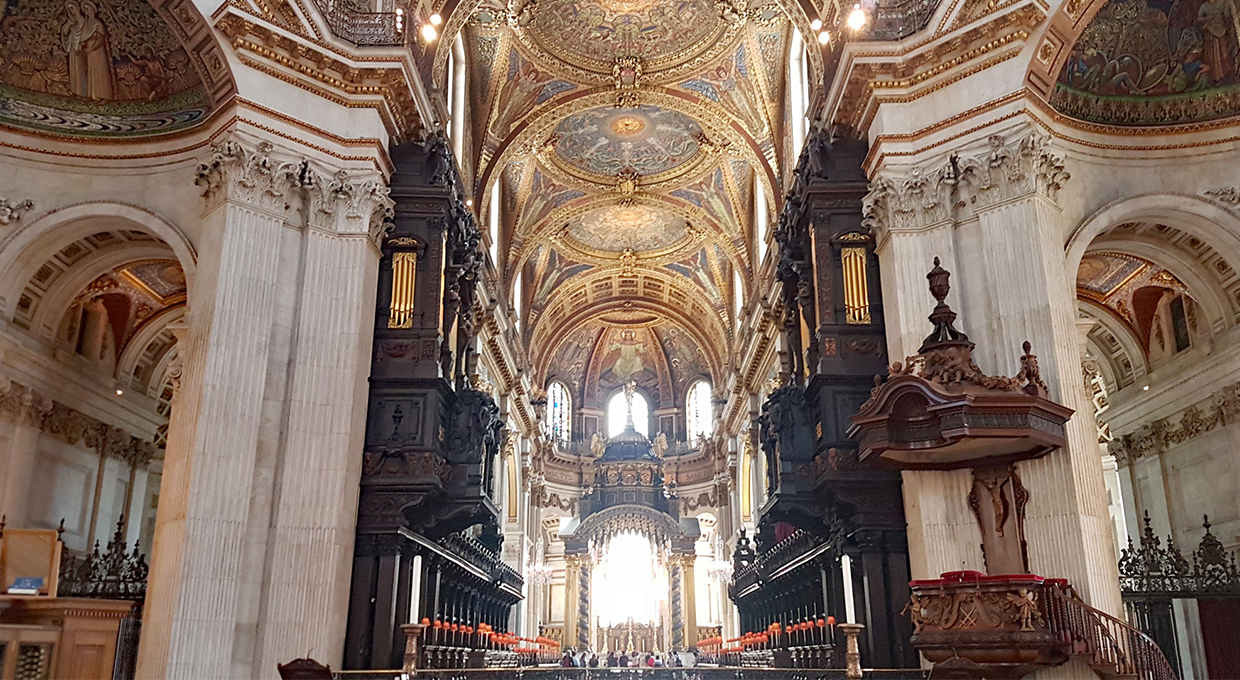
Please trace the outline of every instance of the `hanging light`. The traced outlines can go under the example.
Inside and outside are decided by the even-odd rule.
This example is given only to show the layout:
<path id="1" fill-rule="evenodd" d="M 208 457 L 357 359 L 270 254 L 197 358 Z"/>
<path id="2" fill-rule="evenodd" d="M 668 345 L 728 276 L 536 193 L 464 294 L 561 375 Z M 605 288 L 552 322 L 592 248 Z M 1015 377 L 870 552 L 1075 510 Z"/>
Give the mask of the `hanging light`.
<path id="1" fill-rule="evenodd" d="M 816 18 L 811 21 L 810 27 L 814 31 L 819 31 L 822 27 L 823 23 L 820 19 Z"/>
<path id="2" fill-rule="evenodd" d="M 442 18 L 440 14 L 436 13 L 429 16 L 430 23 L 435 26 L 439 26 L 442 22 Z"/>
<path id="3" fill-rule="evenodd" d="M 818 42 L 823 45 L 828 45 L 831 39 L 829 32 L 825 31 L 818 32 L 817 38 Z"/>
<path id="4" fill-rule="evenodd" d="M 404 12 L 403 8 L 396 8 L 395 13 L 395 23 L 397 32 L 403 32 L 403 28 Z"/>
<path id="5" fill-rule="evenodd" d="M 424 24 L 421 29 L 421 35 L 426 42 L 432 42 L 436 39 L 438 34 L 433 24 Z"/>
<path id="6" fill-rule="evenodd" d="M 847 19 L 846 23 L 851 30 L 856 31 L 864 27 L 867 22 L 867 16 L 859 3 L 855 4 Z"/>

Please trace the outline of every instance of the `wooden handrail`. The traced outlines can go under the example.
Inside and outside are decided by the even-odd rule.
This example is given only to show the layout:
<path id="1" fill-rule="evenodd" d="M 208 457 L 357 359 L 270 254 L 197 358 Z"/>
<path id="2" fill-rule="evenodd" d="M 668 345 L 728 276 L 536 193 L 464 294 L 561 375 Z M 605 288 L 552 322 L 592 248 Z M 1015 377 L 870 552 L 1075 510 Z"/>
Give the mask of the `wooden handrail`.
<path id="1" fill-rule="evenodd" d="M 1050 628 L 1061 640 L 1071 655 L 1088 657 L 1088 663 L 1096 670 L 1110 676 L 1127 676 L 1147 680 L 1178 680 L 1178 676 L 1159 647 L 1149 636 L 1119 619 L 1092 607 L 1077 598 L 1069 587 L 1046 587 L 1046 611 Z"/>

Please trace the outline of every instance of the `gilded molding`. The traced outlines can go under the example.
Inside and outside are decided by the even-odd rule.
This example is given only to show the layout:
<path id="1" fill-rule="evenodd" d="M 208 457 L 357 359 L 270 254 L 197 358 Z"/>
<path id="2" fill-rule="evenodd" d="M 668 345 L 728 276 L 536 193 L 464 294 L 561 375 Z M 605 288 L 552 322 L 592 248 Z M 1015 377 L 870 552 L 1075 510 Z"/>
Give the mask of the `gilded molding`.
<path id="1" fill-rule="evenodd" d="M 1037 194 L 1054 202 L 1059 190 L 1070 177 L 1065 168 L 1062 156 L 1053 151 L 1047 137 L 1033 132 L 1013 143 L 998 135 L 990 135 L 988 152 L 969 156 L 952 155 L 945 163 L 925 169 L 914 167 L 904 179 L 879 175 L 870 184 L 870 190 L 863 200 L 864 225 L 873 231 L 880 242 L 890 231 L 913 231 L 953 222 L 969 215 L 968 211 L 982 209 L 1011 199 Z"/>
<path id="2" fill-rule="evenodd" d="M 1234 383 L 1219 390 L 1206 399 L 1194 403 L 1175 415 L 1145 423 L 1129 434 L 1115 436 L 1108 446 L 1108 452 L 1115 457 L 1121 466 L 1126 466 L 1150 456 L 1160 456 L 1170 448 L 1205 434 L 1215 429 L 1233 424 L 1240 420 L 1240 383 Z"/>
<path id="3" fill-rule="evenodd" d="M 34 205 L 33 201 L 28 199 L 21 200 L 4 197 L 0 197 L 0 225 L 5 226 L 19 222 L 25 213 L 33 209 Z"/>

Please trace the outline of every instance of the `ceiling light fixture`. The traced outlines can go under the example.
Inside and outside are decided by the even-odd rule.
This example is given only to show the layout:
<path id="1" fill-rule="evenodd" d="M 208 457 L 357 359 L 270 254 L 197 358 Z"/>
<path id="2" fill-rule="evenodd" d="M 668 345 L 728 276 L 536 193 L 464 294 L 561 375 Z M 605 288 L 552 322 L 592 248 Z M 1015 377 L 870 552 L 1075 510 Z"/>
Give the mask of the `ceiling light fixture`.
<path id="1" fill-rule="evenodd" d="M 442 18 L 440 14 L 436 13 L 429 16 L 430 23 L 435 26 L 439 26 L 442 22 Z"/>
<path id="2" fill-rule="evenodd" d="M 830 34 L 826 31 L 822 31 L 817 35 L 817 39 L 820 44 L 825 45 L 829 44 L 831 39 Z"/>
<path id="3" fill-rule="evenodd" d="M 465 203 L 467 207 L 472 207 L 474 203 L 473 199 L 471 197 L 470 199 L 466 199 Z"/>
<path id="4" fill-rule="evenodd" d="M 395 11 L 395 20 L 396 28 L 397 32 L 403 32 L 403 26 L 404 10 L 401 8 L 397 8 Z"/>
<path id="5" fill-rule="evenodd" d="M 816 19 L 812 20 L 810 26 L 813 31 L 819 31 L 822 27 L 823 23 L 820 19 L 814 18 Z"/>
<path id="6" fill-rule="evenodd" d="M 859 3 L 855 4 L 847 19 L 847 25 L 851 30 L 856 31 L 864 27 L 867 22 L 867 16 Z"/>
<path id="7" fill-rule="evenodd" d="M 116 393 L 117 396 L 122 396 L 124 393 L 125 392 L 121 389 L 116 389 L 115 393 Z"/>
<path id="8" fill-rule="evenodd" d="M 437 32 L 434 26 L 430 24 L 426 24 L 422 26 L 421 31 L 422 36 L 426 42 L 433 42 L 437 37 Z"/>

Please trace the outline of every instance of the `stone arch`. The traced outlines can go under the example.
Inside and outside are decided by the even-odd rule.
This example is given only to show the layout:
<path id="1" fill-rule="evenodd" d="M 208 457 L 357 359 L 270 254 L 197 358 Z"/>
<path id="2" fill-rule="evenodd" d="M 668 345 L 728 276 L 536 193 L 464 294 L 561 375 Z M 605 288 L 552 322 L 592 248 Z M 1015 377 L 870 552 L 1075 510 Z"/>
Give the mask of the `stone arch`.
<path id="1" fill-rule="evenodd" d="M 1089 334 L 1088 342 L 1095 345 L 1102 351 L 1102 355 L 1094 357 L 1106 364 L 1104 375 L 1108 378 L 1112 389 L 1120 390 L 1139 381 L 1149 372 L 1148 359 L 1140 341 L 1128 326 L 1116 317 L 1110 309 L 1099 303 L 1090 300 L 1078 298 L 1078 308 L 1082 314 L 1095 321 L 1099 326 Z M 1125 358 L 1129 363 L 1129 367 L 1125 367 L 1121 364 Z"/>
<path id="2" fill-rule="evenodd" d="M 192 299 L 197 256 L 194 246 L 180 228 L 155 213 L 134 205 L 116 202 L 92 202 L 69 206 L 50 211 L 16 229 L 0 242 L 0 271 L 15 273 L 7 282 L 7 288 L 0 288 L 0 316 L 12 318 L 22 288 L 48 259 L 69 243 L 102 231 L 119 229 L 143 232 L 161 240 L 172 252 L 185 274 L 187 288 Z"/>
<path id="3" fill-rule="evenodd" d="M 1092 243 L 1101 235 L 1114 227 L 1131 222 L 1155 222 L 1179 229 L 1210 245 L 1235 270 L 1240 264 L 1240 217 L 1212 201 L 1189 195 L 1151 193 L 1120 199 L 1101 208 L 1084 220 L 1070 234 L 1065 245 L 1067 271 L 1074 272 Z"/>

